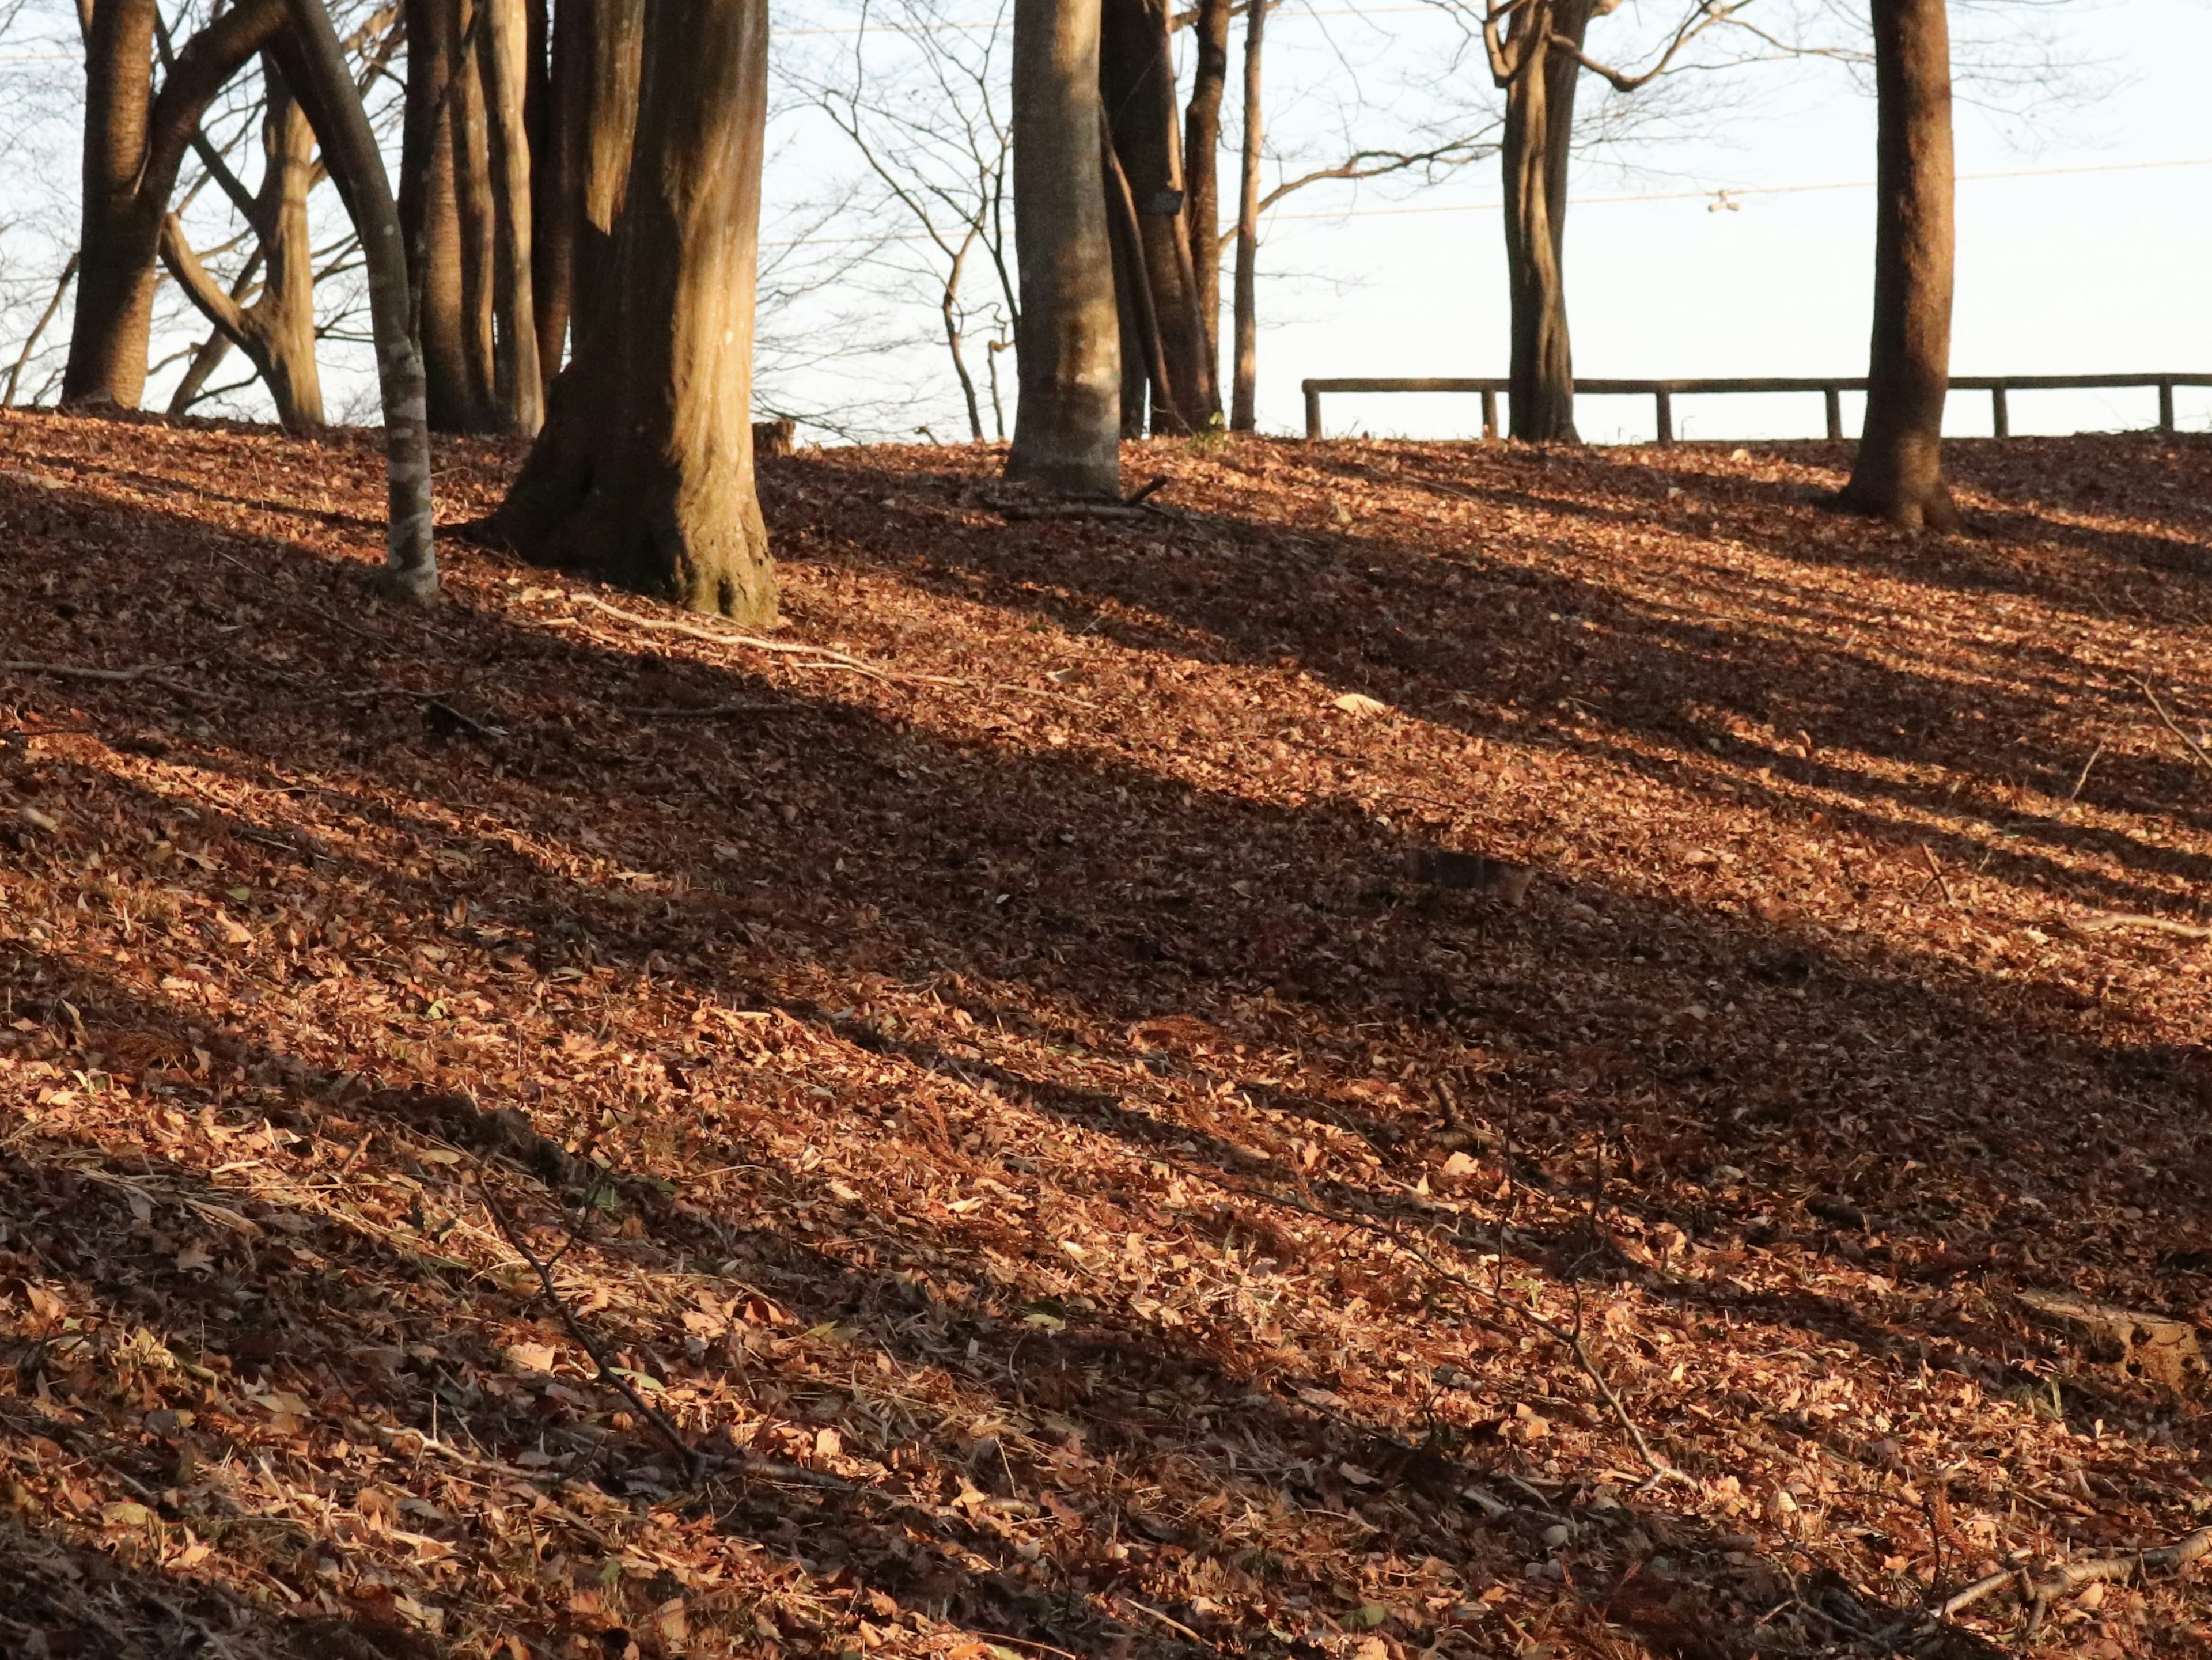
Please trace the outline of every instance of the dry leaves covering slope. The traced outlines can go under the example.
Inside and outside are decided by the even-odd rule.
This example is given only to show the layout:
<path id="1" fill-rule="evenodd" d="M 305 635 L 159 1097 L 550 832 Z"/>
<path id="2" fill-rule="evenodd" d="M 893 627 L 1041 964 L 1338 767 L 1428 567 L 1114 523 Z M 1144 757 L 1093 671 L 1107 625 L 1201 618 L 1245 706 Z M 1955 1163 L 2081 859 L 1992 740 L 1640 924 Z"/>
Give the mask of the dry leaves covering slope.
<path id="1" fill-rule="evenodd" d="M 1975 1575 L 2176 1539 L 2207 1516 L 2208 1421 L 2194 1376 L 2104 1363 L 2020 1300 L 2060 1292 L 2193 1321 L 2205 1312 L 2206 943 L 2193 935 L 2212 863 L 2212 447 L 2139 437 L 1956 447 L 1974 538 L 1911 538 L 1817 510 L 1843 453 L 1278 443 L 1136 447 L 1132 471 L 1168 475 L 1158 514 L 1008 520 L 988 449 L 821 452 L 771 464 L 764 485 L 788 596 L 775 651 L 641 601 L 448 544 L 449 604 L 426 618 L 367 602 L 382 487 L 367 441 L 14 414 L 0 422 L 0 1651 L 23 1656 L 910 1656 L 1605 1657 L 1994 1652 L 2025 1624 L 2002 1594 L 1939 1628 L 1917 1610 Z M 2028 1644 L 2050 1654 L 2203 1653 L 2206 1601 L 2185 1575 L 2068 1598 Z M 1524 903 L 1411 880 L 1408 854 L 1438 848 L 1533 867 Z M 483 512 L 513 457 L 459 445 L 441 459 L 447 518 Z"/>

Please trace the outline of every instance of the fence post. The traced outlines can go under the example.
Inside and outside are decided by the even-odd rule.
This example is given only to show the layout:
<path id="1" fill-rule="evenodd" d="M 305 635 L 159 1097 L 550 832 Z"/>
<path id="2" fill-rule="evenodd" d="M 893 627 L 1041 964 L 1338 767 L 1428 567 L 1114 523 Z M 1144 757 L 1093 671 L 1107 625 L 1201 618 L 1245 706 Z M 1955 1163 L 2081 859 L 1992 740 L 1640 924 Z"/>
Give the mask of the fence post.
<path id="1" fill-rule="evenodd" d="M 2009 434 L 2007 388 L 2001 383 L 1991 389 L 1994 436 L 1999 439 L 2008 439 Z"/>
<path id="2" fill-rule="evenodd" d="M 2173 384 L 2171 380 L 2161 380 L 2159 384 L 2160 431 L 2170 435 L 2175 431 Z"/>
<path id="3" fill-rule="evenodd" d="M 1662 446 L 1671 445 L 1674 440 L 1671 405 L 1671 392 L 1662 388 L 1655 392 L 1657 443 Z"/>
<path id="4" fill-rule="evenodd" d="M 1498 423 L 1497 393 L 1492 390 L 1486 389 L 1481 392 L 1482 437 L 1486 441 L 1494 441 L 1498 436 Z"/>
<path id="5" fill-rule="evenodd" d="M 1824 398 L 1827 437 L 1830 441 L 1839 441 L 1843 436 L 1840 400 L 1840 388 L 1833 386 L 1824 388 Z"/>
<path id="6" fill-rule="evenodd" d="M 1309 441 L 1319 441 L 1322 435 L 1320 391 L 1309 380 L 1303 386 L 1305 410 L 1306 437 Z"/>

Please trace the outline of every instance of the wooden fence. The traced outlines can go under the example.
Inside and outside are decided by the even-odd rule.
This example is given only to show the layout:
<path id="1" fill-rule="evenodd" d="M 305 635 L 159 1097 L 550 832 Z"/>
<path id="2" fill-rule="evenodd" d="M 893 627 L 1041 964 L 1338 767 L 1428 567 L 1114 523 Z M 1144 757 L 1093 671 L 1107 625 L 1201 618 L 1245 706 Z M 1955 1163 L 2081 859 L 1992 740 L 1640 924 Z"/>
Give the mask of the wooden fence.
<path id="1" fill-rule="evenodd" d="M 1675 396 L 1714 393 L 1822 393 L 1825 398 L 1827 438 L 1842 439 L 1841 393 L 1867 389 L 1865 378 L 1784 378 L 1618 379 L 1577 380 L 1576 392 L 1595 395 L 1648 395 L 1655 399 L 1658 443 L 1673 443 L 1673 399 Z M 2160 432 L 2175 431 L 2173 392 L 2176 386 L 2212 386 L 2212 374 L 2151 374 L 2130 375 L 2077 374 L 1954 377 L 1949 383 L 1952 392 L 1988 392 L 1991 396 L 1995 436 L 2009 437 L 2008 394 L 2014 391 L 2156 388 Z M 1481 399 L 1483 436 L 1486 441 L 1498 437 L 1498 398 L 1510 391 L 1510 382 L 1499 378 L 1404 379 L 1335 378 L 1304 380 L 1307 439 L 1322 438 L 1322 398 L 1327 393 L 1420 392 L 1480 393 Z"/>

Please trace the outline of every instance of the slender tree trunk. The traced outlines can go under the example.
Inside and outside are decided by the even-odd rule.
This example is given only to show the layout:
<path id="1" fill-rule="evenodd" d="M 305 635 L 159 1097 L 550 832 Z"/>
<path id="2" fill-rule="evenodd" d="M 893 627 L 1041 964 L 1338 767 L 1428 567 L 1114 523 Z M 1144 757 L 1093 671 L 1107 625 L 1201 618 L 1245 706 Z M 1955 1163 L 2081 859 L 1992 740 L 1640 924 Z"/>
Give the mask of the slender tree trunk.
<path id="1" fill-rule="evenodd" d="M 540 371 L 548 391 L 562 364 L 573 298 L 574 253 L 578 218 L 581 148 L 588 117 L 591 47 L 589 0 L 557 0 L 551 20 L 550 67 L 543 112 L 532 123 L 532 291 L 537 316 Z"/>
<path id="2" fill-rule="evenodd" d="M 532 223 L 529 139 L 525 117 L 528 76 L 526 0 L 477 0 L 489 9 L 479 31 L 481 67 L 487 96 L 488 162 L 494 185 L 495 252 L 494 309 L 496 354 L 495 398 L 507 431 L 533 437 L 544 419 L 532 276 Z"/>
<path id="3" fill-rule="evenodd" d="M 761 171 L 765 132 L 769 19 L 765 0 L 658 0 L 647 13 L 630 176 L 605 287 L 570 366 L 557 380 L 547 424 L 493 524 L 529 558 L 592 569 L 620 584 L 751 623 L 771 621 L 775 609 L 774 574 L 755 486 L 750 398 Z"/>
<path id="4" fill-rule="evenodd" d="M 386 435 L 388 491 L 386 584 L 393 593 L 423 604 L 435 598 L 439 583 L 432 539 L 433 508 L 424 372 L 412 330 L 412 301 L 404 235 L 378 144 L 323 0 L 286 0 L 297 53 L 294 87 L 314 122 L 329 171 L 345 203 L 360 240 L 367 273 Z"/>
<path id="5" fill-rule="evenodd" d="M 1955 242 L 1950 58 L 1944 0 L 1873 0 L 1878 108 L 1877 226 L 1873 323 L 1865 423 L 1852 477 L 1838 498 L 1840 505 L 1914 528 L 1956 529 L 1959 520 L 1941 465 L 1941 425 L 1947 393 Z"/>
<path id="6" fill-rule="evenodd" d="M 15 407 L 22 372 L 36 352 L 38 344 L 52 320 L 78 273 L 82 256 L 74 250 L 66 262 L 48 303 L 26 338 L 6 380 L 4 396 L 0 396 L 0 407 Z M 995 374 L 994 382 L 995 403 Z"/>
<path id="7" fill-rule="evenodd" d="M 1174 416 L 1176 386 L 1155 301 L 1158 291 L 1150 271 L 1150 252 L 1143 235 L 1141 216 L 1109 130 L 1102 122 L 1101 151 L 1117 292 L 1118 337 L 1122 357 L 1121 429 L 1124 437 L 1142 437 L 1146 429 L 1146 390 L 1152 388 L 1151 410 L 1154 434 L 1188 430 Z M 1131 374 L 1133 347 L 1138 372 Z"/>
<path id="8" fill-rule="evenodd" d="M 1194 277 L 1194 306 L 1201 328 L 1206 400 L 1211 416 L 1218 420 L 1222 411 L 1219 381 L 1220 263 L 1218 155 L 1221 140 L 1221 113 L 1228 68 L 1232 0 L 1200 0 L 1195 24 L 1195 65 L 1185 120 L 1184 169 L 1188 189 L 1185 216 Z"/>
<path id="9" fill-rule="evenodd" d="M 1113 144 L 1131 198 L 1152 315 L 1167 374 L 1153 377 L 1152 423 L 1154 433 L 1186 433 L 1210 424 L 1213 413 L 1205 372 L 1205 332 L 1196 301 L 1194 264 L 1189 254 L 1182 152 L 1177 130 L 1176 91 L 1166 0 L 1102 0 L 1101 93 L 1110 123 Z"/>
<path id="10" fill-rule="evenodd" d="M 156 258 L 178 170 L 204 111 L 222 87 L 283 26 L 283 0 L 242 0 L 185 42 L 157 95 L 152 88 L 155 0 L 86 0 L 82 14 L 87 56 L 87 94 L 82 164 L 80 274 L 62 396 L 64 403 L 137 407 L 143 393 Z"/>
<path id="11" fill-rule="evenodd" d="M 1567 168 L 1578 63 L 1553 42 L 1562 37 L 1579 46 L 1591 12 L 1590 0 L 1533 0 L 1508 22 L 1505 42 L 1513 69 L 1505 81 L 1506 108 L 1502 155 L 1510 317 L 1510 397 L 1511 436 L 1529 442 L 1578 442 L 1573 416 L 1574 390 L 1563 262 Z"/>
<path id="12" fill-rule="evenodd" d="M 428 392 L 428 418 L 432 430 L 474 433 L 491 428 L 491 414 L 480 399 L 471 365 L 463 277 L 464 256 L 455 159 L 455 61 L 459 53 L 462 18 L 459 0 L 406 0 L 407 70 L 399 207 L 409 252 L 413 300 Z"/>
<path id="13" fill-rule="evenodd" d="M 616 229 L 626 198 L 638 113 L 645 23 L 645 0 L 588 0 L 590 47 L 579 145 L 578 213 L 573 256 L 571 357 L 580 355 L 587 331 L 609 306 Z"/>
<path id="14" fill-rule="evenodd" d="M 1266 0 L 1250 0 L 1247 20 L 1243 95 L 1243 137 L 1234 287 L 1234 359 L 1231 430 L 1248 433 L 1256 430 L 1256 256 L 1263 129 L 1261 88 L 1261 70 L 1265 19 L 1270 8 Z"/>
<path id="15" fill-rule="evenodd" d="M 942 291 L 941 313 L 950 354 L 963 397 L 973 441 L 981 443 L 985 438 L 975 385 L 964 360 L 964 335 L 958 301 L 959 289 L 968 257 L 977 239 L 977 232 L 970 231 L 956 254 Z"/>
<path id="16" fill-rule="evenodd" d="M 1006 477 L 1075 496 L 1119 495 L 1120 359 L 1117 313 L 1100 155 L 1099 0 L 1015 0 L 1012 62 L 1015 238 L 1021 289 L 1017 357 L 1020 387 Z"/>
<path id="17" fill-rule="evenodd" d="M 499 404 L 496 340 L 497 191 L 491 164 L 485 79 L 482 70 L 483 34 L 490 25 L 492 0 L 459 0 L 459 32 L 454 43 L 450 98 L 457 207 L 459 231 L 462 341 L 471 397 L 484 429 L 496 429 L 502 424 Z"/>

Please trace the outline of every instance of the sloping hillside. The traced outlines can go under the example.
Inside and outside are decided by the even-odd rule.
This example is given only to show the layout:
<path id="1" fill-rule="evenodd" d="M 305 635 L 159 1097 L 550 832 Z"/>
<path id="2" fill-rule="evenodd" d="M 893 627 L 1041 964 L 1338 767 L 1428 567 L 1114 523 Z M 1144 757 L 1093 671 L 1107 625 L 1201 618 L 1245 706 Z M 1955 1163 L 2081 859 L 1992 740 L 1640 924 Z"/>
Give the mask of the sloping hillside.
<path id="1" fill-rule="evenodd" d="M 787 624 L 766 641 L 448 542 L 448 603 L 429 616 L 377 607 L 361 580 L 380 546 L 380 463 L 367 439 L 11 414 L 0 428 L 0 1651 L 28 1657 L 1240 1656 L 1358 1659 L 1995 1652 L 2026 1624 L 2009 1584 L 1937 1629 L 1922 1608 L 1978 1577 L 2169 1543 L 2211 1519 L 2212 1437 L 2191 1347 L 2212 1284 L 2203 1150 L 2212 827 L 2212 443 L 2142 437 L 1956 447 L 1972 538 L 1913 538 L 1820 511 L 1838 449 L 1532 451 L 1401 443 L 1133 445 L 1157 510 L 1071 519 L 1006 506 L 988 448 L 814 452 L 769 465 Z M 2027 1646 L 2054 1656 L 2204 1652 L 2205 1596 L 2164 1572 L 2057 1598 Z M 484 512 L 512 456 L 460 445 L 441 456 L 445 517 Z M 2063 1298 L 2169 1316 L 2087 1338 Z"/>

